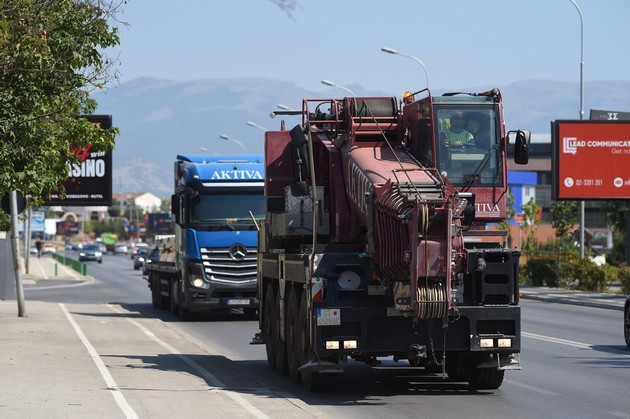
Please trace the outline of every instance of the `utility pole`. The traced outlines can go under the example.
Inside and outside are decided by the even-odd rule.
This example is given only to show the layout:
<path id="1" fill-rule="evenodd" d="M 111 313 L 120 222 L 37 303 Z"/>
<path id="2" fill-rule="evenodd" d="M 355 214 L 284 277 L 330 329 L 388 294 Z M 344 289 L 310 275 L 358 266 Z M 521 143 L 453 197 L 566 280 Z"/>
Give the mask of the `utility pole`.
<path id="1" fill-rule="evenodd" d="M 19 254 L 18 237 L 18 222 L 17 217 L 18 213 L 17 194 L 17 190 L 10 191 L 10 215 L 12 227 L 12 232 L 11 236 L 12 244 L 12 249 L 15 272 L 16 289 L 16 293 L 18 305 L 18 317 L 25 317 L 24 291 L 21 274 Z"/>

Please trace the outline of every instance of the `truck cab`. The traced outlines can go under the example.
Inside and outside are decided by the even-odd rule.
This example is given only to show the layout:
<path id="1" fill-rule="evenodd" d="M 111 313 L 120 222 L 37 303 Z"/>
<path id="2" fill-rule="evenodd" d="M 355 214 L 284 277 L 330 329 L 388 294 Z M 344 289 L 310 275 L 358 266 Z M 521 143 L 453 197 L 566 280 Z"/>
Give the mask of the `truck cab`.
<path id="1" fill-rule="evenodd" d="M 475 223 L 477 227 L 484 227 L 487 222 L 500 222 L 506 218 L 507 172 L 507 147 L 515 146 L 515 163 L 526 165 L 530 138 L 529 131 L 519 130 L 506 133 L 503 122 L 501 94 L 496 88 L 487 92 L 470 94 L 462 93 L 447 93 L 442 96 L 431 96 L 427 90 L 414 94 L 421 97 L 417 100 L 407 102 L 402 111 L 408 130 L 405 134 L 408 147 L 415 158 L 425 167 L 435 167 L 443 179 L 447 179 L 460 193 L 473 193 L 475 202 Z M 468 135 L 455 134 L 456 142 L 449 138 L 455 132 L 463 133 Z M 514 144 L 510 145 L 509 137 L 514 137 Z M 458 141 L 464 137 L 466 141 Z"/>
<path id="2" fill-rule="evenodd" d="M 171 209 L 175 225 L 176 270 L 180 279 L 171 286 L 173 305 L 177 306 L 179 314 L 183 317 L 190 311 L 202 311 L 218 308 L 242 308 L 247 312 L 254 313 L 258 305 L 256 293 L 257 276 L 256 272 L 257 220 L 265 217 L 263 155 L 212 156 L 204 155 L 178 155 L 175 164 L 175 192 L 172 196 Z"/>

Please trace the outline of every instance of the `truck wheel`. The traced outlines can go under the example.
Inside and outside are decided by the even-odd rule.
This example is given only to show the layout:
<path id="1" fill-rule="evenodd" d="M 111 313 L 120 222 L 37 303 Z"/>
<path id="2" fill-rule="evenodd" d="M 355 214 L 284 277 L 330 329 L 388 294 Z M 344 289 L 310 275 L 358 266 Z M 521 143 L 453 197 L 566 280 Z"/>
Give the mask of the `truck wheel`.
<path id="1" fill-rule="evenodd" d="M 184 308 L 180 298 L 180 302 L 178 305 L 178 314 L 179 318 L 183 321 L 189 321 L 191 318 L 191 313 L 189 309 Z"/>
<path id="2" fill-rule="evenodd" d="M 160 279 L 158 275 L 151 273 L 150 275 L 152 302 L 154 306 L 159 309 L 163 309 L 166 308 L 165 301 L 161 294 L 160 289 Z"/>
<path id="3" fill-rule="evenodd" d="M 178 280 L 174 280 L 170 282 L 170 301 L 169 299 L 170 305 L 170 313 L 176 316 L 179 314 L 178 311 L 178 306 L 176 298 L 177 298 L 178 284 Z"/>
<path id="4" fill-rule="evenodd" d="M 287 313 L 286 341 L 287 345 L 287 354 L 288 374 L 292 382 L 299 384 L 301 383 L 301 376 L 298 370 L 300 366 L 299 362 L 299 325 L 298 321 L 299 313 L 299 303 L 296 288 L 292 286 L 290 289 L 288 302 Z"/>
<path id="5" fill-rule="evenodd" d="M 624 333 L 626 345 L 630 348 L 630 305 L 625 308 L 624 325 Z"/>
<path id="6" fill-rule="evenodd" d="M 450 380 L 455 381 L 467 381 L 466 371 L 464 367 L 463 360 L 461 357 L 447 357 L 446 362 L 446 371 L 448 376 Z"/>
<path id="7" fill-rule="evenodd" d="M 154 307 L 160 309 L 161 309 L 160 302 L 159 287 L 154 278 L 154 274 L 149 274 L 148 283 L 149 281 L 153 308 Z"/>
<path id="8" fill-rule="evenodd" d="M 244 316 L 248 319 L 255 320 L 259 319 L 258 318 L 258 310 L 255 308 L 244 308 L 243 311 Z"/>
<path id="9" fill-rule="evenodd" d="M 282 303 L 280 296 L 279 289 L 275 296 L 275 307 L 274 311 L 275 315 L 274 320 L 273 337 L 275 357 L 274 367 L 282 374 L 287 374 L 288 370 L 287 357 L 287 344 L 281 338 L 281 323 L 283 320 L 280 315 L 280 306 Z M 285 325 L 286 327 L 286 308 L 285 311 Z"/>
<path id="10" fill-rule="evenodd" d="M 496 368 L 481 368 L 471 367 L 467 369 L 467 380 L 471 389 L 478 390 L 484 390 L 497 389 L 501 386 L 504 376 L 504 370 L 500 370 Z"/>
<path id="11" fill-rule="evenodd" d="M 265 338 L 265 348 L 267 352 L 267 361 L 272 368 L 274 367 L 276 360 L 276 353 L 273 341 L 273 329 L 275 326 L 274 303 L 276 300 L 276 294 L 273 288 L 273 284 L 271 282 L 267 284 L 267 288 L 264 295 L 265 303 L 263 307 L 263 334 Z"/>

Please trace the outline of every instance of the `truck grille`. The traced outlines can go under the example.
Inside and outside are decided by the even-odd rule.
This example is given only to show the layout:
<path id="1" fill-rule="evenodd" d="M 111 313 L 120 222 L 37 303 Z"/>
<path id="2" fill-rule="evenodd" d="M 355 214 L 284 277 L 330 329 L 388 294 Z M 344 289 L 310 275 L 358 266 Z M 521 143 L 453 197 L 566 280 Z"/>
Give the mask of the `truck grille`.
<path id="1" fill-rule="evenodd" d="M 228 248 L 201 248 L 201 257 L 206 278 L 214 282 L 230 284 L 246 284 L 255 283 L 257 279 L 257 261 L 255 248 L 248 248 L 240 244 L 236 244 Z"/>

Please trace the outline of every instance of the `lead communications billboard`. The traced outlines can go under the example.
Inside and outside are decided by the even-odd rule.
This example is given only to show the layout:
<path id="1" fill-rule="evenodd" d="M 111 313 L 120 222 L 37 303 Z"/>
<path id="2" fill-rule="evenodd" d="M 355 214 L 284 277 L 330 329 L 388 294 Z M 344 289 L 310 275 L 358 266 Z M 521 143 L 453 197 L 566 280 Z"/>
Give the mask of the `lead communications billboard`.
<path id="1" fill-rule="evenodd" d="M 565 120 L 552 122 L 552 177 L 554 200 L 564 200 L 630 199 L 630 121 L 603 121 Z"/>

